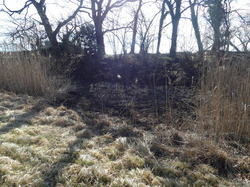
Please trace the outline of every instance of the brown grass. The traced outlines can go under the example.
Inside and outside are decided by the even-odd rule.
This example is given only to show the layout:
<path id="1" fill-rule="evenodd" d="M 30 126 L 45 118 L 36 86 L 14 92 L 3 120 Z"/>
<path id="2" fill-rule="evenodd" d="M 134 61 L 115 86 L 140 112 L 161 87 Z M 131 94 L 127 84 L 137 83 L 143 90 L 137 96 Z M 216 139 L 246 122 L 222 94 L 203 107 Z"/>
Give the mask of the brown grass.
<path id="1" fill-rule="evenodd" d="M 58 68 L 55 68 L 55 62 L 50 57 L 46 57 L 41 55 L 37 52 L 16 51 L 14 52 L 2 52 L 0 55 L 0 89 L 20 94 L 26 94 L 34 96 L 41 96 L 45 97 L 49 101 L 55 102 L 59 100 L 61 101 L 68 97 L 68 92 L 76 88 L 71 84 L 70 79 L 65 76 L 60 74 Z"/>
<path id="2" fill-rule="evenodd" d="M 69 109 L 62 105 L 58 108 L 48 105 L 41 110 L 34 110 L 33 106 L 40 102 L 40 98 L 5 93 L 0 93 L 0 186 L 122 186 L 245 186 L 249 186 L 249 170 L 250 166 L 248 150 L 225 144 L 217 143 L 205 137 L 200 136 L 191 131 L 180 131 L 165 124 L 153 125 L 152 130 L 144 130 L 139 127 L 133 127 L 126 119 L 98 112 L 84 111 L 80 114 L 76 111 Z M 16 109 L 14 105 L 20 105 L 22 109 Z M 103 127 L 99 132 L 97 127 Z"/>
<path id="3" fill-rule="evenodd" d="M 40 55 L 34 54 L 32 53 L 26 54 L 23 52 L 13 52 L 11 53 L 6 53 L 1 55 L 0 66 L 0 88 L 6 90 L 18 93 L 33 95 L 38 96 L 44 95 L 49 85 L 49 81 L 47 67 L 45 67 L 48 63 L 49 59 Z"/>
<path id="4" fill-rule="evenodd" d="M 236 56 L 231 57 L 225 56 L 215 63 L 207 63 L 204 65 L 200 94 L 200 106 L 197 112 L 201 129 L 207 131 L 209 136 L 219 138 L 230 138 L 234 140 L 241 140 L 250 138 L 250 66 L 248 57 Z"/>

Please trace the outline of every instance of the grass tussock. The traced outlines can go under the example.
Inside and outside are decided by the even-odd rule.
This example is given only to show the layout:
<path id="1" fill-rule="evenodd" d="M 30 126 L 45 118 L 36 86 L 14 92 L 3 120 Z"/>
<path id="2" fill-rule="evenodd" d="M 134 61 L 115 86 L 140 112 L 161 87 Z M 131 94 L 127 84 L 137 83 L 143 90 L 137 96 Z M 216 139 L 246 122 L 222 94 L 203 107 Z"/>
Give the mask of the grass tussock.
<path id="1" fill-rule="evenodd" d="M 250 143 L 250 70 L 249 57 L 237 57 L 230 58 L 226 56 L 220 60 L 220 65 L 216 65 L 215 63 L 208 63 L 204 65 L 203 75 L 202 77 L 200 95 L 200 106 L 197 112 L 198 120 L 203 132 L 206 132 L 210 137 L 219 138 L 225 138 L 233 140 L 238 140 L 247 141 L 244 143 Z"/>
<path id="2" fill-rule="evenodd" d="M 38 111 L 33 106 L 38 102 L 35 98 L 18 96 L 14 94 L 0 93 L 0 106 L 7 101 L 13 104 L 1 108 L 0 116 L 9 116 L 7 118 L 0 120 L 0 186 L 132 186 L 241 186 L 248 183 L 234 178 L 239 170 L 247 179 L 249 175 L 250 159 L 242 153 L 232 156 L 228 149 L 234 152 L 239 149 L 232 150 L 232 147 L 222 148 L 209 142 L 209 139 L 205 140 L 194 133 L 182 132 L 163 124 L 159 125 L 152 131 L 145 131 L 140 129 L 134 130 L 124 121 L 117 117 L 106 115 L 99 114 L 101 113 L 86 111 L 82 117 L 75 111 L 62 106 L 56 107 L 47 106 Z M 22 109 L 14 107 L 17 103 L 23 106 Z M 19 116 L 29 119 L 29 123 L 24 119 L 20 121 Z M 97 127 L 105 129 L 98 132 Z"/>

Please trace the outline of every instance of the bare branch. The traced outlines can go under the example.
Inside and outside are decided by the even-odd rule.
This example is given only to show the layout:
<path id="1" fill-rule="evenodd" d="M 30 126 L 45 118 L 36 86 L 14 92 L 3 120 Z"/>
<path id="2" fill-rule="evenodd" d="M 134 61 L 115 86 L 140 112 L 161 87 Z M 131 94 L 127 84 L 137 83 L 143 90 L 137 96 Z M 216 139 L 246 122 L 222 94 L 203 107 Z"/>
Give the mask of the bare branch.
<path id="1" fill-rule="evenodd" d="M 119 0 L 115 2 L 111 5 L 111 0 L 109 0 L 109 1 L 103 14 L 103 17 L 106 17 L 108 12 L 112 9 L 121 7 L 125 4 L 130 2 L 134 2 L 137 0 Z"/>
<path id="2" fill-rule="evenodd" d="M 83 2 L 83 0 L 80 0 L 80 3 L 78 7 L 71 16 L 70 16 L 65 20 L 62 22 L 60 22 L 54 32 L 56 35 L 60 30 L 60 29 L 74 18 L 77 14 L 82 6 Z"/>
<path id="3" fill-rule="evenodd" d="M 120 27 L 112 29 L 108 29 L 104 31 L 103 30 L 103 34 L 108 33 L 106 32 L 111 32 L 123 29 L 132 28 L 129 26 L 122 26 L 124 27 Z"/>
<path id="4" fill-rule="evenodd" d="M 244 23 L 248 25 L 250 25 L 250 21 L 245 19 L 237 10 L 234 10 L 231 12 L 235 12 L 240 18 L 243 22 Z"/>
<path id="5" fill-rule="evenodd" d="M 10 15 L 11 17 L 12 15 L 18 13 L 16 14 L 20 14 L 27 8 L 32 4 L 31 0 L 26 1 L 24 6 L 20 9 L 16 10 L 13 10 L 9 9 L 5 2 L 5 0 L 3 0 L 3 5 L 7 10 L 2 9 L 2 11 Z"/>
<path id="6" fill-rule="evenodd" d="M 91 13 L 85 10 L 79 10 L 79 12 L 85 13 L 91 18 L 92 18 Z"/>

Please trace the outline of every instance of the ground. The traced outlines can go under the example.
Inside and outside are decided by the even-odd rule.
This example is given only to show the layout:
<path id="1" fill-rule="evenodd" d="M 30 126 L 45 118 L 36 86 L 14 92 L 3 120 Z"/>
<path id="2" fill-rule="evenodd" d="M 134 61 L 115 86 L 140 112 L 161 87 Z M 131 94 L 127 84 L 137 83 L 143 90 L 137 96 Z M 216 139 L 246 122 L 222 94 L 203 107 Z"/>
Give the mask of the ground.
<path id="1" fill-rule="evenodd" d="M 19 95 L 5 91 L 0 91 L 0 186 L 32 186 L 36 187 L 53 186 L 61 187 L 66 186 L 171 186 L 250 186 L 250 171 L 249 106 L 249 57 L 243 59 L 241 54 L 219 60 L 214 59 L 202 61 L 194 56 L 183 53 L 179 59 L 171 59 L 165 55 L 129 55 L 113 57 L 106 57 L 100 62 L 96 63 L 93 59 L 80 61 L 71 79 L 66 81 L 55 76 L 51 85 L 42 98 L 25 95 Z M 34 79 L 39 88 L 39 76 L 25 77 L 21 85 L 15 84 L 20 78 L 9 80 L 9 75 L 14 76 L 15 72 L 4 76 L 7 88 L 21 88 L 26 85 L 25 80 Z M 14 65 L 19 75 L 23 75 L 17 67 L 23 67 Z M 34 90 L 31 83 L 29 89 L 31 94 Z M 35 73 L 31 66 L 30 72 Z"/>
<path id="2" fill-rule="evenodd" d="M 20 95 L 2 91 L 0 95 L 0 186 L 120 186 L 230 186 L 250 186 L 250 151 L 249 144 L 240 143 L 235 141 L 216 141 L 206 136 L 202 133 L 197 132 L 196 125 L 192 117 L 187 117 L 183 114 L 178 114 L 184 117 L 181 122 L 174 118 L 170 124 L 164 115 L 157 116 L 154 111 L 144 112 L 123 104 L 120 109 L 114 109 L 108 108 L 107 101 L 113 98 L 105 98 L 106 104 L 94 107 L 92 103 L 97 97 L 93 96 L 92 100 L 88 97 L 81 98 L 75 107 L 71 107 L 50 105 L 42 98 Z M 181 104 L 185 103 L 185 98 L 181 101 L 177 99 Z M 117 90 L 117 85 L 112 89 Z M 180 93 L 176 89 L 174 93 Z"/>

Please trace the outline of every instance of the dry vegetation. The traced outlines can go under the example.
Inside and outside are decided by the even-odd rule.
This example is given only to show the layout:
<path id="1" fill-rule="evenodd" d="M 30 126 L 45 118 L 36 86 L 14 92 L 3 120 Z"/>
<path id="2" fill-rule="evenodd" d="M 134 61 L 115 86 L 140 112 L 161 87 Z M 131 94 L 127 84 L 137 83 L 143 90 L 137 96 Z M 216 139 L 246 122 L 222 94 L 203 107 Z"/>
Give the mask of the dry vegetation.
<path id="1" fill-rule="evenodd" d="M 18 93 L 23 93 L 33 95 L 43 95 L 49 85 L 48 86 L 49 82 L 46 70 L 46 67 L 41 67 L 48 64 L 46 62 L 47 58 L 39 55 L 33 54 L 28 55 L 23 52 L 10 52 L 2 55 L 0 65 L 0 81 L 1 89 L 12 91 Z"/>
<path id="2" fill-rule="evenodd" d="M 51 102 L 62 99 L 66 97 L 68 92 L 76 88 L 72 85 L 70 80 L 65 76 L 59 75 L 58 70 L 55 65 L 55 61 L 52 61 L 50 57 L 45 57 L 36 52 L 23 52 L 17 51 L 15 52 L 2 52 L 0 58 L 0 89 L 10 91 L 16 93 L 26 94 L 34 96 L 42 96 L 51 101 Z"/>
<path id="3" fill-rule="evenodd" d="M 203 66 L 204 68 L 201 84 L 200 97 L 200 107 L 198 111 L 199 121 L 200 122 L 199 127 L 203 127 L 210 136 L 215 136 L 218 138 L 225 138 L 233 140 L 239 140 L 243 142 L 249 141 L 250 135 L 250 73 L 249 56 L 244 56 L 236 55 L 231 57 L 225 56 L 219 60 L 220 62 L 216 60 L 212 63 L 208 63 Z"/>
<path id="4" fill-rule="evenodd" d="M 112 115 L 112 109 L 105 114 L 101 108 L 98 112 L 88 109 L 79 106 L 84 106 L 90 101 L 86 98 L 80 101 L 84 102 L 76 108 L 70 109 L 62 105 L 58 107 L 49 105 L 46 99 L 24 95 L 18 95 L 3 90 L 0 94 L 0 186 L 119 186 L 243 186 L 250 186 L 250 180 L 249 101 L 250 92 L 249 65 L 246 59 L 238 59 L 236 64 L 231 60 L 223 61 L 223 66 L 215 66 L 209 64 L 201 80 L 201 88 L 198 94 L 193 97 L 200 101 L 195 110 L 196 118 L 192 117 L 182 121 L 175 118 L 181 114 L 180 110 L 174 115 L 176 108 L 171 111 L 172 121 L 159 120 L 160 116 L 148 114 L 146 118 L 141 111 L 130 111 L 130 116 Z M 47 95 L 41 91 L 44 83 L 38 81 L 47 80 L 40 63 L 34 63 L 29 60 L 30 66 L 23 65 L 19 58 L 12 70 L 2 59 L 0 66 L 1 86 L 6 89 L 16 88 L 29 90 L 37 90 L 36 95 Z M 40 72 L 32 75 L 32 69 L 38 66 Z M 16 66 L 23 74 L 18 73 Z M 21 88 L 20 85 L 27 86 L 27 88 Z M 41 77 L 36 79 L 37 74 Z"/>

